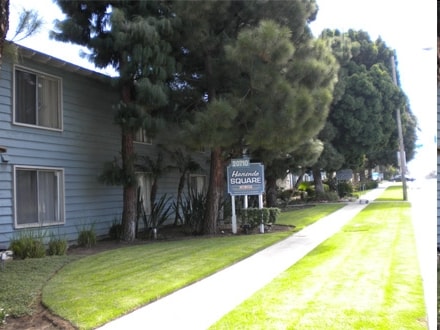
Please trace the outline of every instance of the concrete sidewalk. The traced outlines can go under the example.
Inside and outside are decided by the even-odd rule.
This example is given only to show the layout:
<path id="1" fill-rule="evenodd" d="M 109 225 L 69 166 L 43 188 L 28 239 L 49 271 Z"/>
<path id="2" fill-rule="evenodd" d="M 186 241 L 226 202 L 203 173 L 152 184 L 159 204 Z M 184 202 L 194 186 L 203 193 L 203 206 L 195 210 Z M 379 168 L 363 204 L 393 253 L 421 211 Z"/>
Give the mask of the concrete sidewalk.
<path id="1" fill-rule="evenodd" d="M 433 179 L 427 179 L 412 181 L 408 186 L 408 196 L 411 203 L 412 219 L 414 230 L 417 251 L 424 291 L 426 309 L 428 325 L 429 330 L 438 329 L 437 324 L 437 252 L 436 248 L 437 242 L 436 208 L 431 206 L 436 205 L 437 187 L 437 180 Z"/>
<path id="2" fill-rule="evenodd" d="M 297 262 L 322 242 L 336 233 L 359 212 L 369 204 L 353 202 L 286 239 L 265 249 L 246 259 L 185 288 L 147 305 L 131 313 L 114 320 L 99 328 L 103 330 L 130 329 L 161 329 L 202 330 L 206 329 L 258 290 L 270 282 L 278 275 Z M 374 200 L 383 192 L 386 186 L 382 185 L 362 197 L 367 200 Z"/>

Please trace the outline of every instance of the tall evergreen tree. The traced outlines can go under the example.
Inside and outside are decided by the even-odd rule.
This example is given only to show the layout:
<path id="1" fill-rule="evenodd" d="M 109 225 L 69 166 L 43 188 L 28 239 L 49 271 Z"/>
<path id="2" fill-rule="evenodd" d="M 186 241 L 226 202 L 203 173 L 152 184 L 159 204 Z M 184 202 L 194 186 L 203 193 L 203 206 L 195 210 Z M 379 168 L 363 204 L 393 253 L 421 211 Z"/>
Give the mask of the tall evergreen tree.
<path id="1" fill-rule="evenodd" d="M 341 35 L 338 31 L 326 30 L 321 37 L 333 44 L 334 53 L 340 64 L 341 68 L 338 82 L 336 86 L 329 117 L 329 121 L 336 129 L 336 134 L 331 142 L 337 152 L 344 156 L 344 166 L 356 170 L 363 168 L 367 165 L 367 161 L 371 159 L 370 166 L 377 161 L 379 154 L 382 162 L 395 158 L 395 153 L 397 149 L 397 127 L 395 113 L 397 109 L 405 110 L 406 98 L 402 91 L 396 87 L 392 80 L 391 57 L 394 53 L 380 38 L 373 42 L 366 32 L 351 30 Z M 407 136 L 412 136 L 411 132 L 415 133 L 414 118 L 409 111 L 404 117 L 408 118 L 406 122 Z M 414 142 L 409 139 L 406 144 L 409 156 L 414 148 Z M 388 157 L 384 157 L 383 151 L 387 151 Z"/>
<path id="2" fill-rule="evenodd" d="M 309 150 L 323 150 L 320 148 L 310 147 L 315 144 L 309 142 L 319 133 L 326 121 L 338 68 L 334 57 L 324 43 L 306 38 L 295 46 L 292 41 L 290 30 L 271 21 L 263 20 L 258 27 L 240 32 L 236 43 L 227 54 L 230 54 L 230 60 L 237 64 L 239 77 L 235 79 L 237 85 L 234 106 L 240 112 L 237 116 L 238 134 L 241 134 L 240 141 L 244 141 L 254 154 L 258 153 L 258 159 L 266 164 L 266 199 L 268 206 L 276 206 L 276 183 L 278 171 L 270 167 L 279 168 L 283 158 L 290 158 L 301 153 L 298 149 L 310 146 Z M 315 159 L 320 155 L 313 152 Z"/>
<path id="3" fill-rule="evenodd" d="M 194 97 L 186 100 L 187 109 L 195 113 L 193 121 L 187 128 L 193 137 L 198 137 L 193 144 L 199 143 L 211 148 L 211 173 L 209 186 L 205 233 L 215 233 L 220 199 L 224 190 L 224 170 L 228 157 L 241 156 L 243 150 L 248 148 L 252 150 L 263 149 L 269 152 L 278 143 L 285 147 L 289 141 L 294 145 L 299 142 L 295 140 L 303 131 L 305 141 L 309 136 L 306 130 L 312 126 L 310 113 L 314 111 L 319 114 L 325 109 L 325 104 L 330 100 L 331 94 L 318 88 L 314 90 L 309 87 L 313 80 L 305 72 L 310 73 L 312 66 L 316 70 L 321 61 L 314 55 L 307 63 L 305 54 L 313 48 L 309 43 L 311 36 L 306 23 L 314 19 L 317 10 L 315 1 L 303 1 L 291 0 L 282 2 L 262 1 L 213 1 L 198 3 L 187 1 L 181 2 L 177 14 L 184 22 L 192 21 L 183 27 L 181 36 L 183 72 L 180 77 L 187 85 Z M 302 63 L 306 65 L 305 69 L 295 61 L 302 58 L 293 56 L 303 43 L 308 45 L 296 54 L 303 54 Z M 316 128 L 322 128 L 322 124 L 315 121 Z M 327 76 L 323 79 L 334 80 Z M 296 64 L 297 73 L 293 70 Z"/>
<path id="4" fill-rule="evenodd" d="M 2 59 L 4 44 L 9 28 L 9 13 L 10 1 L 8 0 L 0 0 L 0 64 Z"/>
<path id="5" fill-rule="evenodd" d="M 134 137 L 137 130 L 156 115 L 158 109 L 168 102 L 168 87 L 166 83 L 174 72 L 174 61 L 171 55 L 171 48 L 166 40 L 172 32 L 173 15 L 163 1 L 66 1 L 58 0 L 57 4 L 66 16 L 65 20 L 56 22 L 56 30 L 52 35 L 56 40 L 75 43 L 86 47 L 90 52 L 88 56 L 98 69 L 111 65 L 120 75 L 114 80 L 120 91 L 120 102 L 117 106 L 116 122 L 121 128 L 121 165 L 119 177 L 123 186 L 123 212 L 122 216 L 123 232 L 123 239 L 127 241 L 133 241 L 135 237 L 136 211 L 136 194 Z"/>

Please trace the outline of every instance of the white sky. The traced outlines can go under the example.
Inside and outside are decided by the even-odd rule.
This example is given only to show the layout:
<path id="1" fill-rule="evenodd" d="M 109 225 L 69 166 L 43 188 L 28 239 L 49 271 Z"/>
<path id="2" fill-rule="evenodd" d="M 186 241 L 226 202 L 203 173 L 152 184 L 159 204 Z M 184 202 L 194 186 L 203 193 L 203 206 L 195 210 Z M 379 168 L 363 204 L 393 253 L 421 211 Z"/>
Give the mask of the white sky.
<path id="1" fill-rule="evenodd" d="M 388 46 L 396 50 L 398 64 L 397 68 L 403 89 L 410 101 L 411 109 L 418 119 L 421 131 L 418 133 L 419 141 L 423 146 L 418 149 L 416 159 L 407 165 L 414 176 L 416 172 L 425 174 L 436 169 L 436 148 L 435 137 L 437 132 L 436 103 L 437 84 L 436 79 L 436 3 L 432 0 L 405 1 L 398 0 L 317 0 L 319 11 L 316 21 L 310 24 L 316 37 L 325 28 L 336 28 L 342 31 L 350 29 L 367 31 L 373 41 L 380 36 Z M 40 33 L 31 38 L 18 42 L 22 45 L 78 65 L 93 69 L 93 66 L 84 59 L 80 58 L 78 46 L 62 43 L 58 43 L 48 38 L 48 32 L 51 28 L 53 20 L 57 18 L 62 19 L 63 15 L 58 7 L 50 0 L 11 0 L 10 36 L 14 33 L 17 19 L 17 13 L 21 8 L 36 9 L 46 22 Z"/>

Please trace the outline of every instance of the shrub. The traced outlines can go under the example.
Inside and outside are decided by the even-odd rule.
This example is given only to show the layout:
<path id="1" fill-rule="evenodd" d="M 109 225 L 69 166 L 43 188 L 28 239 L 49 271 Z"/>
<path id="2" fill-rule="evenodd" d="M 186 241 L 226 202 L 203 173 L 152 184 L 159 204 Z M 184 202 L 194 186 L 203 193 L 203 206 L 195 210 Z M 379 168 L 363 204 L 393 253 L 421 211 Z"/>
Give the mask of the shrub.
<path id="1" fill-rule="evenodd" d="M 122 224 L 116 220 L 115 219 L 112 225 L 109 230 L 109 237 L 113 240 L 118 240 L 122 237 L 122 233 L 123 229 Z"/>
<path id="2" fill-rule="evenodd" d="M 310 198 L 314 196 L 315 194 L 315 188 L 312 182 L 301 182 L 298 187 L 298 191 L 300 192 L 301 198 L 302 199 Z"/>
<path id="3" fill-rule="evenodd" d="M 79 246 L 86 247 L 90 248 L 96 244 L 96 235 L 92 225 L 90 228 L 84 228 L 80 230 L 79 231 L 78 235 L 77 242 Z"/>
<path id="4" fill-rule="evenodd" d="M 375 181 L 369 180 L 371 181 L 367 181 L 366 184 L 366 189 L 374 189 L 378 188 L 378 184 L 379 185 L 377 181 Z"/>
<path id="5" fill-rule="evenodd" d="M 277 191 L 277 198 L 283 201 L 284 203 L 288 203 L 293 195 L 293 190 L 291 189 L 287 189 L 285 190 L 281 190 Z"/>
<path id="6" fill-rule="evenodd" d="M 269 222 L 273 224 L 275 224 L 280 213 L 281 213 L 281 209 L 277 208 L 268 208 L 269 212 Z"/>
<path id="7" fill-rule="evenodd" d="M 52 236 L 48 244 L 47 254 L 51 256 L 56 255 L 61 256 L 66 254 L 68 246 L 67 241 L 66 239 L 58 238 L 54 236 Z"/>
<path id="8" fill-rule="evenodd" d="M 245 209 L 240 209 L 240 217 L 242 225 L 247 224 L 254 228 L 261 224 L 261 223 L 266 224 L 270 223 L 274 224 L 275 223 L 280 212 L 279 208 L 249 208 Z"/>
<path id="9" fill-rule="evenodd" d="M 332 202 L 340 200 L 339 199 L 339 197 L 337 193 L 332 191 L 327 191 L 323 193 L 317 193 L 315 197 L 315 200 L 320 201 L 328 201 Z"/>
<path id="10" fill-rule="evenodd" d="M 346 195 L 351 195 L 353 192 L 353 185 L 350 183 L 352 182 L 339 182 L 337 186 L 338 195 L 341 197 L 348 196 Z"/>
<path id="11" fill-rule="evenodd" d="M 45 234 L 40 232 L 36 233 L 32 231 L 24 231 L 19 233 L 17 237 L 11 240 L 9 249 L 13 251 L 15 257 L 22 259 L 31 258 L 41 258 L 46 256 L 46 250 L 43 242 Z"/>

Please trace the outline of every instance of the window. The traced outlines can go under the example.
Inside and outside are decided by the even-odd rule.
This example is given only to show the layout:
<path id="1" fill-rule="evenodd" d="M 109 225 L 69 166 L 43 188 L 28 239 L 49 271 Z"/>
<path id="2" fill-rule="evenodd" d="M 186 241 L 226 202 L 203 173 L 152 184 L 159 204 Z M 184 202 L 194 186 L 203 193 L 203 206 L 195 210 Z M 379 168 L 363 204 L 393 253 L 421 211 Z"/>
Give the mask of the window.
<path id="1" fill-rule="evenodd" d="M 137 142 L 151 145 L 152 143 L 152 138 L 147 134 L 146 129 L 142 128 L 140 128 L 136 133 L 135 138 L 135 142 Z"/>
<path id="2" fill-rule="evenodd" d="M 202 175 L 190 175 L 190 186 L 191 190 L 197 194 L 204 193 L 206 192 L 206 176 Z"/>
<path id="3" fill-rule="evenodd" d="M 15 89 L 14 94 L 14 123 L 22 125 L 36 126 L 51 129 L 62 130 L 61 93 L 61 79 L 55 77 L 33 72 L 21 68 L 15 67 L 14 84 Z"/>
<path id="4" fill-rule="evenodd" d="M 25 227 L 58 224 L 64 222 L 64 190 L 63 183 L 64 179 L 63 170 L 58 169 L 34 168 L 14 167 L 15 185 L 15 219 L 17 227 Z"/>

